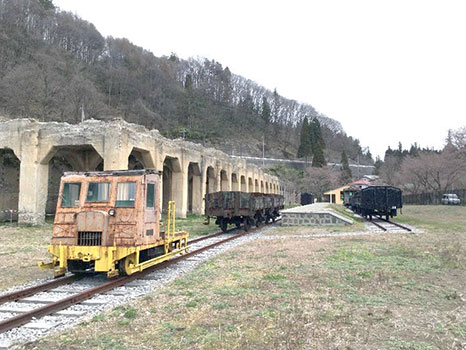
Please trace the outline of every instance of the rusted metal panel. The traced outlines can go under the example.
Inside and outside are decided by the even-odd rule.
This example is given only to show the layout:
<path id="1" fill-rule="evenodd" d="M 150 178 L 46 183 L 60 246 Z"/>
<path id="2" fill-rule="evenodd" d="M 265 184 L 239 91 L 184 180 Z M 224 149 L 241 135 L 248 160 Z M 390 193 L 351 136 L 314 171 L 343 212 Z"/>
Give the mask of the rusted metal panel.
<path id="1" fill-rule="evenodd" d="M 66 174 L 62 177 L 52 237 L 52 244 L 77 244 L 78 231 L 102 232 L 102 245 L 108 246 L 115 245 L 133 245 L 154 244 L 160 237 L 159 221 L 160 199 L 160 172 L 153 170 L 139 170 L 135 171 L 74 172 Z M 118 183 L 134 183 L 134 198 L 127 198 L 123 201 L 117 197 Z M 146 207 L 147 183 L 154 184 L 154 207 L 150 208 Z M 74 186 L 75 192 L 70 200 L 70 193 L 64 194 L 65 183 L 68 189 L 75 184 L 80 184 L 79 197 Z M 99 197 L 95 201 L 95 192 L 90 190 L 98 187 L 102 189 Z M 114 211 L 115 215 L 110 215 L 110 210 Z M 118 204 L 122 202 L 124 206 Z M 151 234 L 146 233 L 150 230 Z"/>

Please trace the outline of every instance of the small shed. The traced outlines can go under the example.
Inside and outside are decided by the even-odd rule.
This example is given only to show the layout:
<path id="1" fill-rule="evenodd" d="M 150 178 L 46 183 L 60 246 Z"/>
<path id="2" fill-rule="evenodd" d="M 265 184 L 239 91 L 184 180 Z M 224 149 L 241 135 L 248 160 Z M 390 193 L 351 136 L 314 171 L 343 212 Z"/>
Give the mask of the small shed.
<path id="1" fill-rule="evenodd" d="M 343 205 L 343 191 L 349 187 L 350 186 L 346 185 L 324 193 L 324 202 L 339 204 Z"/>

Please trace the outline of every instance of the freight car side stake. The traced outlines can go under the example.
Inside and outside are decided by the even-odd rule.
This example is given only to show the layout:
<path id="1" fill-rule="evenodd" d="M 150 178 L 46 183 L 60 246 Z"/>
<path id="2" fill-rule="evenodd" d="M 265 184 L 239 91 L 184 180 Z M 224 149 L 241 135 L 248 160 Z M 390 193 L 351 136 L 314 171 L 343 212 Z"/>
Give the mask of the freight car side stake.
<path id="1" fill-rule="evenodd" d="M 68 297 L 24 313 L 18 315 L 0 322 L 0 333 L 2 333 L 25 324 L 30 321 L 59 311 L 88 299 L 98 294 L 101 294 L 117 287 L 119 287 L 149 274 L 153 272 L 167 267 L 175 263 L 193 256 L 212 248 L 259 230 L 264 226 L 249 230 L 216 242 L 180 256 L 178 256 L 154 266 L 148 268 L 142 271 L 126 276 L 117 278 L 109 281 L 101 285 L 81 292 Z M 216 233 L 207 236 L 201 237 L 193 241 L 197 242 L 220 235 Z M 65 283 L 65 279 L 76 277 L 72 276 L 55 281 L 59 281 L 63 284 L 71 282 L 71 280 Z M 13 299 L 16 300 L 26 295 L 22 295 Z M 28 297 L 34 293 L 27 295 Z"/>

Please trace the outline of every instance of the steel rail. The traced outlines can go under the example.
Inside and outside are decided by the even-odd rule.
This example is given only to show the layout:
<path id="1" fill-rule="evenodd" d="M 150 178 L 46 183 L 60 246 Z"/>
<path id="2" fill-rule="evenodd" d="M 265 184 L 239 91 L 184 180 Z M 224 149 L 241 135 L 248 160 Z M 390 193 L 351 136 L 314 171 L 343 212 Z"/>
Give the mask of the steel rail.
<path id="1" fill-rule="evenodd" d="M 412 229 L 411 229 L 400 224 L 392 221 L 390 221 L 382 218 L 380 219 L 386 222 L 394 225 L 406 230 L 410 232 L 412 232 Z"/>
<path id="2" fill-rule="evenodd" d="M 263 227 L 261 226 L 229 237 L 225 239 L 206 246 L 171 259 L 148 268 L 140 272 L 127 276 L 119 277 L 104 283 L 102 285 L 89 289 L 68 297 L 24 313 L 18 315 L 0 322 L 0 333 L 7 331 L 25 324 L 36 318 L 46 316 L 88 299 L 96 295 L 108 291 L 151 273 L 198 254 L 214 247 L 254 232 Z"/>
<path id="3" fill-rule="evenodd" d="M 378 227 L 384 231 L 388 231 L 386 230 L 388 229 L 378 223 L 375 223 L 377 222 L 370 220 L 366 220 L 369 222 L 373 224 Z"/>
<path id="4" fill-rule="evenodd" d="M 6 294 L 0 296 L 0 305 L 8 302 L 31 296 L 44 291 L 55 288 L 59 286 L 67 284 L 79 279 L 82 277 L 74 275 L 64 277 L 52 280 L 39 285 L 30 287 L 22 290 L 16 291 Z"/>

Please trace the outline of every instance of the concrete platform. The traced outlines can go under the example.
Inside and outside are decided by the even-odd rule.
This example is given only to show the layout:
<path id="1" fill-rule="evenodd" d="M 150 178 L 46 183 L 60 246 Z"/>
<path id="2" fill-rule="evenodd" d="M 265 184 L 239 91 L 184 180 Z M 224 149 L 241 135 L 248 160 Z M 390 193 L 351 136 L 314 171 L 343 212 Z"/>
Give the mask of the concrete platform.
<path id="1" fill-rule="evenodd" d="M 353 221 L 333 211 L 328 203 L 315 203 L 311 204 L 292 208 L 281 211 L 282 221 L 282 226 L 319 226 L 344 225 L 353 224 Z"/>

